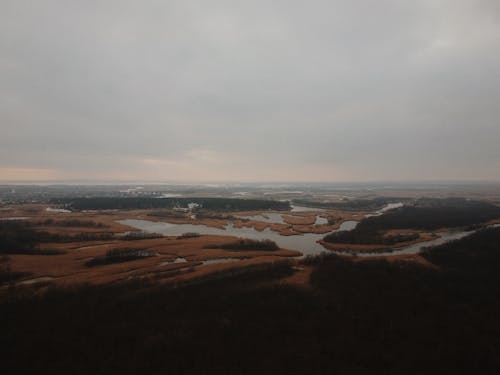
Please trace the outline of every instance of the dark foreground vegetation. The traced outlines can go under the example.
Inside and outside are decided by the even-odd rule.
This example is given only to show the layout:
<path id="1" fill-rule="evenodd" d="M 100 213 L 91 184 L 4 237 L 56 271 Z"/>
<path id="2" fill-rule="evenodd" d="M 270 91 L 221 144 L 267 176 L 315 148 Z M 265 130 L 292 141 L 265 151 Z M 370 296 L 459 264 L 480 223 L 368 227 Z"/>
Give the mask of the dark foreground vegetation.
<path id="1" fill-rule="evenodd" d="M 40 235 L 27 224 L 13 221 L 0 221 L 0 253 L 4 254 L 11 253 L 23 253 L 30 252 L 37 248 L 37 246 L 40 241 Z"/>
<path id="2" fill-rule="evenodd" d="M 66 220 L 62 220 L 46 219 L 47 220 L 40 221 L 33 224 L 40 226 L 68 227 L 74 227 L 97 228 L 105 228 L 110 226 L 97 222 L 89 220 L 70 219 Z"/>
<path id="3" fill-rule="evenodd" d="M 94 241 L 109 240 L 114 238 L 113 233 L 94 233 L 84 232 L 71 235 L 52 233 L 45 231 L 36 230 L 33 224 L 24 222 L 8 221 L 0 221 L 0 254 L 33 254 L 44 255 L 60 254 L 60 251 L 44 250 L 40 250 L 40 243 L 62 243 L 73 242 Z"/>
<path id="4" fill-rule="evenodd" d="M 458 241 L 447 243 L 435 248 L 425 249 L 421 255 L 431 262 L 444 267 L 451 272 L 457 272 L 463 274 L 462 270 L 467 269 L 468 274 L 475 277 L 480 278 L 483 282 L 487 280 L 492 283 L 496 282 L 500 290 L 500 271 L 500 228 L 487 228 L 479 231 Z"/>
<path id="5" fill-rule="evenodd" d="M 30 275 L 29 273 L 12 271 L 9 263 L 10 261 L 9 257 L 3 254 L 0 258 L 0 284 L 9 284 L 17 280 L 25 277 Z"/>
<path id="6" fill-rule="evenodd" d="M 70 289 L 50 288 L 43 293 L 24 288 L 5 290 L 0 303 L 1 344 L 0 359 L 2 373 L 103 374 L 334 374 L 499 374 L 500 356 L 500 229 L 487 229 L 467 238 L 426 252 L 425 257 L 436 265 L 435 269 L 410 263 L 378 261 L 353 261 L 331 255 L 305 260 L 313 268 L 310 290 L 280 284 L 275 281 L 284 276 L 282 268 L 268 268 L 237 275 L 228 274 L 211 281 L 175 288 L 146 281 L 103 287 L 82 287 Z"/>
<path id="7" fill-rule="evenodd" d="M 73 210 L 90 210 L 113 209 L 160 209 L 165 208 L 172 209 L 178 207 L 183 208 L 187 208 L 189 204 L 196 204 L 201 209 L 213 211 L 237 211 L 260 210 L 289 210 L 290 206 L 289 202 L 285 202 L 269 200 L 245 199 L 217 198 L 130 198 L 108 197 L 100 198 L 69 198 L 53 199 L 51 203 L 62 205 Z"/>
<path id="8" fill-rule="evenodd" d="M 432 230 L 453 227 L 472 227 L 490 220 L 500 218 L 500 207 L 489 203 L 462 199 L 422 199 L 410 206 L 406 206 L 386 212 L 384 215 L 371 217 L 363 219 L 354 230 L 338 232 L 325 236 L 324 241 L 334 243 L 365 244 L 374 244 L 393 245 L 399 242 L 409 241 L 419 238 L 415 234 L 391 236 L 384 236 L 384 232 L 391 229 L 409 229 Z"/>
<path id="9" fill-rule="evenodd" d="M 257 240 L 241 238 L 236 241 L 228 243 L 222 244 L 207 245 L 205 248 L 212 248 L 232 250 L 242 250 L 246 251 L 253 250 L 268 251 L 272 251 L 279 250 L 279 246 L 273 241 L 268 239 L 261 240 Z"/>
<path id="10" fill-rule="evenodd" d="M 81 238 L 94 237 L 99 235 L 83 233 L 79 235 L 69 237 L 57 234 L 52 234 L 45 231 L 37 231 L 33 229 L 31 224 L 25 223 L 5 221 L 5 222 L 0 221 L 0 254 L 25 254 L 48 255 L 55 255 L 63 253 L 63 251 L 55 250 L 41 250 L 39 244 L 45 242 L 70 242 L 70 239 L 75 238 Z"/>

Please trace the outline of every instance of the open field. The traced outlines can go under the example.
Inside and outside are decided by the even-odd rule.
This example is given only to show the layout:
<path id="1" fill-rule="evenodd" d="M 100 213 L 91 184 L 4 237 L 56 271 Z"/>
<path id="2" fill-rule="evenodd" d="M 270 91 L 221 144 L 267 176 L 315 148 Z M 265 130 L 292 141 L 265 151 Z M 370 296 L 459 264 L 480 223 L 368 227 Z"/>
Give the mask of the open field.
<path id="1" fill-rule="evenodd" d="M 120 240 L 120 236 L 137 229 L 119 224 L 118 220 L 131 219 L 146 219 L 152 221 L 162 221 L 166 219 L 150 216 L 151 210 L 125 210 L 90 212 L 59 212 L 47 211 L 47 205 L 20 205 L 10 210 L 0 211 L 0 218 L 27 217 L 23 222 L 31 223 L 37 230 L 70 237 L 85 233 L 93 235 L 110 234 L 113 238 L 97 241 L 68 241 L 53 243 L 42 243 L 39 247 L 41 251 L 48 250 L 62 252 L 56 255 L 9 254 L 9 263 L 12 271 L 30 275 L 28 279 L 49 281 L 58 284 L 81 283 L 90 283 L 99 284 L 127 280 L 134 278 L 150 277 L 172 279 L 193 277 L 230 268 L 237 268 L 255 264 L 278 261 L 301 255 L 300 252 L 284 249 L 265 251 L 219 249 L 215 246 L 233 242 L 235 237 L 225 236 L 202 236 L 190 238 L 168 237 L 130 241 Z M 89 268 L 84 264 L 91 259 L 103 256 L 110 249 L 131 248 L 150 251 L 154 256 L 127 262 Z M 268 227 L 274 229 L 282 229 L 287 226 L 257 222 L 238 220 L 234 226 L 250 226 L 260 231 Z M 202 218 L 195 223 L 216 228 L 223 228 L 229 221 L 224 219 Z M 189 218 L 172 218 L 168 217 L 167 221 L 178 224 L 193 223 Z M 95 226 L 58 225 L 58 223 L 79 222 L 96 222 Z M 224 259 L 241 260 L 226 263 Z M 222 258 L 221 264 L 216 262 Z"/>

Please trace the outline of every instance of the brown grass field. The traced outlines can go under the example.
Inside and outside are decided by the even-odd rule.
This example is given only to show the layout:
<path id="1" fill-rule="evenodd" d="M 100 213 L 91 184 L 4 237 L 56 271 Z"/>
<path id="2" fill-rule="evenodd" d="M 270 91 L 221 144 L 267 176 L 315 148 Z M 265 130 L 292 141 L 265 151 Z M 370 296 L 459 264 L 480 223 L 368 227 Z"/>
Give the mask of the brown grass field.
<path id="1" fill-rule="evenodd" d="M 63 253 L 55 255 L 9 255 L 9 266 L 13 272 L 21 272 L 30 274 L 19 283 L 31 283 L 37 279 L 58 284 L 75 284 L 79 283 L 102 284 L 111 283 L 138 278 L 153 278 L 167 282 L 172 282 L 205 276 L 212 273 L 272 262 L 291 261 L 299 265 L 300 261 L 294 257 L 302 255 L 298 251 L 283 249 L 275 251 L 237 251 L 218 249 L 206 249 L 207 245 L 225 244 L 234 241 L 234 237 L 226 236 L 202 235 L 198 237 L 188 238 L 166 237 L 128 241 L 116 239 L 97 241 L 54 243 L 45 243 L 40 246 L 40 250 L 57 250 Z M 63 213 L 46 211 L 47 206 L 32 204 L 15 206 L 10 210 L 0 212 L 0 218 L 17 217 L 28 217 L 26 220 L 36 225 L 36 229 L 64 235 L 76 235 L 80 233 L 111 233 L 115 235 L 137 230 L 116 222 L 125 219 L 140 219 L 159 222 L 164 221 L 181 224 L 195 222 L 189 217 L 154 217 L 149 210 L 119 210 Z M 250 220 L 233 220 L 234 227 L 252 227 L 259 231 L 269 228 L 283 235 L 297 235 L 303 233 L 326 233 L 338 228 L 342 221 L 359 219 L 365 212 L 358 213 L 335 211 L 322 212 L 312 211 L 308 212 L 287 213 L 283 216 L 286 224 L 268 223 Z M 89 267 L 84 264 L 95 257 L 103 257 L 109 249 L 132 248 L 140 250 L 148 250 L 154 256 L 124 262 Z M 367 251 L 384 247 L 379 245 L 338 245 L 327 243 L 325 247 L 332 250 L 342 250 Z M 64 220 L 82 220 L 102 224 L 102 226 L 86 227 L 57 226 L 57 222 Z M 207 218 L 196 219 L 196 223 L 218 228 L 222 228 L 229 223 L 229 219 Z M 309 272 L 302 270 L 287 280 L 292 284 L 307 284 Z M 328 218 L 330 224 L 314 225 L 315 219 L 318 214 Z M 433 238 L 431 233 L 420 233 L 420 239 L 399 245 L 405 245 Z M 411 261 L 423 262 L 418 256 L 398 256 L 398 259 L 407 259 Z M 230 258 L 228 262 L 204 264 L 203 261 Z M 240 212 L 236 215 L 255 215 L 263 212 Z M 50 226 L 42 224 L 49 219 L 54 220 Z M 402 233 L 402 231 L 392 231 L 386 235 Z"/>

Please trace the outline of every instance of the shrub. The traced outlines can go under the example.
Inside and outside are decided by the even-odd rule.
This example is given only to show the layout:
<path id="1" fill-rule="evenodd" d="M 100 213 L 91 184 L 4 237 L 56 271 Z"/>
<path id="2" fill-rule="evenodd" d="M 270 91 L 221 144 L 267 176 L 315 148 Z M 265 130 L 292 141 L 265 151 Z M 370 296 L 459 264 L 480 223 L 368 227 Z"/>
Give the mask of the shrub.
<path id="1" fill-rule="evenodd" d="M 177 236 L 177 239 L 182 239 L 193 238 L 200 237 L 200 234 L 195 232 L 187 232 L 179 236 Z"/>
<path id="2" fill-rule="evenodd" d="M 96 257 L 86 262 L 85 265 L 89 267 L 110 264 L 130 261 L 144 258 L 154 256 L 149 250 L 129 248 L 117 248 L 107 251 L 105 255 L 100 257 Z"/>
<path id="3" fill-rule="evenodd" d="M 229 243 L 212 245 L 208 245 L 204 248 L 214 248 L 232 250 L 253 250 L 270 251 L 274 251 L 279 250 L 279 246 L 275 242 L 268 239 L 261 240 L 257 240 L 241 238 L 242 239 Z"/>
<path id="4" fill-rule="evenodd" d="M 162 234 L 156 233 L 150 233 L 141 231 L 139 232 L 130 232 L 120 238 L 123 240 L 129 241 L 136 240 L 151 239 L 162 238 L 163 236 Z"/>

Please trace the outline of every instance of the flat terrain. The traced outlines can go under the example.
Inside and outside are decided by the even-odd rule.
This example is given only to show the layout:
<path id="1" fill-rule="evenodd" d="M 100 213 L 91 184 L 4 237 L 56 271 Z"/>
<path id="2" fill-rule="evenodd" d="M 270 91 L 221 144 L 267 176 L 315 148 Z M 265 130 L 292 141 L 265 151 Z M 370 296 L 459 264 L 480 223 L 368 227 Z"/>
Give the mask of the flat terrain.
<path id="1" fill-rule="evenodd" d="M 66 236 L 74 236 L 81 233 L 113 235 L 112 239 L 40 244 L 40 250 L 50 250 L 62 253 L 54 255 L 19 254 L 9 254 L 9 263 L 12 271 L 31 275 L 26 280 L 41 278 L 46 281 L 63 284 L 74 283 L 90 283 L 99 284 L 142 277 L 167 278 L 175 278 L 196 277 L 211 272 L 257 264 L 278 261 L 301 255 L 300 252 L 284 249 L 269 251 L 258 250 L 234 251 L 206 247 L 233 242 L 235 237 L 225 236 L 201 236 L 190 238 L 166 237 L 129 241 L 116 239 L 117 235 L 123 235 L 136 229 L 117 223 L 117 221 L 129 218 L 159 221 L 161 219 L 149 216 L 147 210 L 103 212 L 84 212 L 66 213 L 46 211 L 46 206 L 29 205 L 15 208 L 11 211 L 3 211 L 0 217 L 29 217 L 27 221 L 36 225 L 35 229 Z M 91 259 L 102 256 L 110 249 L 131 248 L 151 251 L 155 256 L 126 262 L 94 267 L 88 267 L 84 264 Z M 57 222 L 66 222 L 72 220 L 90 221 L 103 226 L 95 227 L 58 226 Z M 223 227 L 228 220 L 213 219 L 198 220 L 200 224 L 216 227 Z M 171 218 L 169 222 L 178 223 L 193 222 L 187 219 Z M 229 263 L 216 263 L 218 259 L 229 259 L 240 260 Z M 255 224 L 256 230 L 262 230 L 267 226 L 257 222 Z M 47 220 L 53 221 L 50 226 L 44 225 Z M 203 264 L 208 260 L 215 263 Z M 252 223 L 243 223 L 240 225 L 252 225 Z"/>
<path id="2" fill-rule="evenodd" d="M 403 198 L 404 207 L 395 199 L 368 196 L 355 200 L 296 192 L 298 199 L 314 201 L 315 208 L 296 205 L 290 210 L 232 210 L 219 206 L 212 210 L 181 207 L 66 211 L 67 206 L 31 201 L 3 203 L 0 207 L 0 324 L 2 328 L 0 359 L 2 373 L 105 374 L 169 373 L 176 374 L 379 374 L 499 374 L 500 227 L 500 208 L 492 202 L 461 199 Z M 231 225 L 240 230 L 231 233 L 254 233 L 253 239 L 219 235 L 201 235 L 190 230 L 172 236 L 143 232 L 119 222 L 128 219 L 148 220 L 148 228 L 163 228 L 166 224 L 204 224 L 214 234 Z M 389 253 L 385 250 L 438 238 L 455 230 L 468 236 L 415 254 Z M 324 254 L 303 258 L 303 252 L 260 239 L 260 234 L 287 240 L 280 243 L 309 238 Z M 272 196 L 283 200 L 284 192 Z M 374 250 L 384 251 L 384 255 L 375 255 Z M 395 209 L 384 210 L 391 203 Z"/>
<path id="3" fill-rule="evenodd" d="M 163 236 L 143 233 L 118 221 L 128 219 L 135 219 L 178 224 L 192 224 L 223 229 L 229 224 L 237 228 L 252 228 L 258 231 L 271 230 L 283 236 L 298 236 L 311 233 L 321 235 L 337 230 L 346 221 L 360 221 L 369 211 L 353 209 L 343 204 L 349 210 L 315 209 L 292 211 L 194 211 L 161 209 L 120 209 L 68 211 L 61 209 L 53 209 L 47 204 L 21 204 L 4 206 L 0 212 L 0 220 L 4 223 L 26 223 L 32 230 L 45 233 L 47 238 L 39 243 L 29 252 L 15 252 L 3 249 L 7 256 L 4 261 L 13 276 L 10 281 L 19 285 L 52 283 L 62 285 L 87 283 L 96 284 L 105 284 L 146 278 L 168 283 L 198 278 L 232 269 L 243 269 L 250 266 L 279 262 L 299 263 L 302 252 L 298 249 L 281 248 L 269 250 L 247 247 L 243 249 L 227 248 L 237 238 L 229 236 L 211 235 Z M 428 217 L 437 220 L 432 207 L 436 201 L 424 201 L 420 204 L 425 212 L 417 222 L 413 211 L 420 212 L 417 205 L 364 220 L 353 232 L 340 232 L 338 237 L 330 235 L 319 241 L 327 251 L 358 253 L 386 250 L 389 246 L 400 247 L 434 239 L 448 229 L 441 225 L 449 220 L 445 217 L 433 227 L 423 226 L 419 229 L 417 224 Z M 480 213 L 478 220 L 488 219 L 487 224 L 497 223 L 499 219 L 491 220 L 500 208 L 481 204 L 472 208 Z M 131 258 L 114 260 L 106 257 L 113 251 L 140 254 Z M 418 255 L 394 255 L 398 258 L 425 264 Z M 470 218 L 469 211 L 463 211 L 462 215 L 466 223 Z M 402 226 L 402 219 L 409 221 L 408 227 Z M 270 219 L 277 216 L 282 218 L 276 222 Z M 455 210 L 453 220 L 459 220 Z M 373 228 L 382 230 L 374 232 Z"/>

